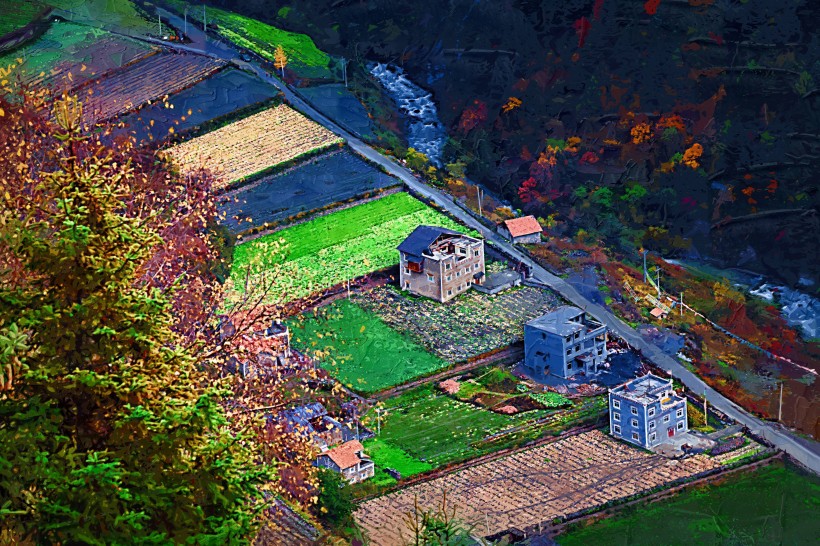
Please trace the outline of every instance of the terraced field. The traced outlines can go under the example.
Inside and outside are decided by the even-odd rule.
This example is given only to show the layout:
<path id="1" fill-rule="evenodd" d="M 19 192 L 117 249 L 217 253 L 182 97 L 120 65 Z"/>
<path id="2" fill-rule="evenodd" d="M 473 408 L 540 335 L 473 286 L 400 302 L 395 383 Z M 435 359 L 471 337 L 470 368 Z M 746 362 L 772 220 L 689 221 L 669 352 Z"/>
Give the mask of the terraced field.
<path id="1" fill-rule="evenodd" d="M 192 171 L 205 166 L 211 168 L 219 178 L 218 188 L 223 188 L 240 181 L 250 176 L 305 155 L 342 143 L 343 139 L 286 105 L 279 105 L 243 119 L 201 136 L 192 139 L 166 150 L 167 155 L 185 172 Z"/>
<path id="2" fill-rule="evenodd" d="M 232 300 L 247 291 L 259 294 L 264 289 L 264 301 L 283 303 L 307 296 L 354 278 L 397 264 L 399 256 L 396 246 L 420 224 L 438 225 L 476 236 L 474 231 L 464 229 L 452 220 L 405 193 L 395 193 L 382 198 L 310 220 L 239 245 L 235 249 L 231 275 L 227 288 L 233 288 Z"/>
<path id="3" fill-rule="evenodd" d="M 84 122 L 90 124 L 113 118 L 121 114 L 137 109 L 146 103 L 188 88 L 223 67 L 225 62 L 200 55 L 168 52 L 156 54 L 88 84 L 77 91 L 78 96 L 84 102 L 83 113 Z"/>
<path id="4" fill-rule="evenodd" d="M 377 170 L 347 150 L 329 153 L 309 160 L 285 172 L 273 174 L 236 190 L 226 193 L 220 200 L 220 211 L 225 214 L 224 222 L 234 234 L 270 223 L 279 222 L 299 213 L 309 212 L 334 203 L 338 203 L 370 191 L 398 184 L 398 179 Z"/>
<path id="5" fill-rule="evenodd" d="M 115 135 L 130 134 L 139 142 L 146 143 L 164 140 L 169 137 L 169 129 L 173 128 L 175 133 L 181 133 L 207 122 L 230 114 L 246 107 L 261 103 L 276 96 L 277 92 L 275 88 L 244 72 L 233 68 L 227 68 L 216 73 L 191 87 L 169 97 L 166 104 L 161 102 L 146 106 L 135 112 L 119 118 L 127 127 L 122 130 L 114 130 Z"/>
<path id="6" fill-rule="evenodd" d="M 444 304 L 425 298 L 413 296 L 392 286 L 384 286 L 363 294 L 355 295 L 354 300 L 360 305 L 371 310 L 393 327 L 408 334 L 437 355 L 451 362 L 456 362 L 523 340 L 523 326 L 526 322 L 551 310 L 561 304 L 559 297 L 553 292 L 530 287 L 521 287 L 490 296 L 473 291 L 469 291 Z"/>
<path id="7" fill-rule="evenodd" d="M 62 89 L 73 88 L 156 52 L 156 49 L 141 42 L 112 34 L 100 29 L 83 25 L 60 21 L 52 23 L 43 35 L 25 46 L 0 57 L 0 66 L 7 66 L 20 58 L 24 61 L 16 70 L 14 76 L 26 84 L 47 85 Z"/>
<path id="8" fill-rule="evenodd" d="M 657 486 L 700 474 L 719 467 L 720 463 L 702 454 L 676 461 L 636 449 L 616 441 L 600 431 L 595 430 L 475 466 L 365 502 L 355 512 L 355 519 L 366 532 L 373 544 L 384 545 L 402 544 L 408 537 L 403 517 L 412 511 L 416 497 L 422 509 L 438 509 L 445 491 L 451 507 L 455 507 L 457 518 L 476 528 L 481 535 L 497 533 L 513 527 L 523 528 L 649 490 Z"/>
<path id="9" fill-rule="evenodd" d="M 295 72 L 299 77 L 316 78 L 326 78 L 330 76 L 328 65 L 330 58 L 327 54 L 318 49 L 312 39 L 304 34 L 289 32 L 250 18 L 228 11 L 208 6 L 207 13 L 209 24 L 214 25 L 217 33 L 234 43 L 255 52 L 268 61 L 274 62 L 274 54 L 277 46 L 281 45 L 289 59 L 287 70 Z M 189 4 L 180 0 L 167 0 L 180 14 Z"/>

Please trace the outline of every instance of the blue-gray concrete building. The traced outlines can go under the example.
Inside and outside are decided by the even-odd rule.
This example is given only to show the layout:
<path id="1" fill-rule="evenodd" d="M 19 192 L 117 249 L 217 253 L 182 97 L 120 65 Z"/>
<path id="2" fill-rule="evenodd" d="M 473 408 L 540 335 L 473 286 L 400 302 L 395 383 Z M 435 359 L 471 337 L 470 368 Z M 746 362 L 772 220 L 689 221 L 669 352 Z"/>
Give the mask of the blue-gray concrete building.
<path id="1" fill-rule="evenodd" d="M 524 330 L 525 357 L 524 366 L 528 374 L 535 379 L 544 379 L 551 374 L 566 379 L 582 372 L 586 375 L 597 373 L 599 366 L 604 363 L 607 357 L 606 343 L 607 337 L 607 327 L 579 308 L 571 306 L 562 306 L 553 311 L 526 323 Z"/>
<path id="2" fill-rule="evenodd" d="M 649 449 L 665 442 L 676 435 L 688 431 L 687 407 L 685 398 L 674 393 L 672 379 L 664 379 L 652 374 L 648 374 L 623 384 L 609 391 L 610 432 L 612 436 L 628 441 Z"/>

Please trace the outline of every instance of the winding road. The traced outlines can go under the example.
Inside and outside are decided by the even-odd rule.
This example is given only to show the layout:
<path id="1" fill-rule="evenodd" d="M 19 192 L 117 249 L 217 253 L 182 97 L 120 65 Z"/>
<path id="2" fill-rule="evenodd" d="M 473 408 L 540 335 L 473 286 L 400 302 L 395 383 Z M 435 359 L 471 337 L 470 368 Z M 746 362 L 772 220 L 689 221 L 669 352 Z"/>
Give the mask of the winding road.
<path id="1" fill-rule="evenodd" d="M 621 337 L 646 358 L 679 380 L 692 391 L 707 398 L 708 403 L 786 453 L 815 473 L 820 474 L 820 443 L 798 437 L 780 424 L 764 421 L 754 416 L 710 387 L 701 379 L 655 345 L 646 341 L 641 335 L 605 308 L 588 300 L 565 281 L 537 264 L 508 241 L 484 226 L 449 196 L 425 184 L 394 158 L 384 156 L 317 110 L 286 84 L 270 74 L 255 63 L 242 61 L 238 50 L 223 42 L 216 42 L 207 37 L 189 21 L 188 28 L 191 46 L 170 42 L 160 42 L 165 46 L 221 58 L 255 74 L 264 81 L 278 88 L 291 105 L 332 131 L 346 139 L 350 148 L 404 182 L 409 188 L 443 208 L 466 225 L 480 232 L 485 238 L 510 255 L 529 266 L 534 279 L 549 286 L 567 300 L 603 321 L 614 335 Z M 163 17 L 179 29 L 183 28 L 183 19 L 165 10 L 160 10 Z"/>

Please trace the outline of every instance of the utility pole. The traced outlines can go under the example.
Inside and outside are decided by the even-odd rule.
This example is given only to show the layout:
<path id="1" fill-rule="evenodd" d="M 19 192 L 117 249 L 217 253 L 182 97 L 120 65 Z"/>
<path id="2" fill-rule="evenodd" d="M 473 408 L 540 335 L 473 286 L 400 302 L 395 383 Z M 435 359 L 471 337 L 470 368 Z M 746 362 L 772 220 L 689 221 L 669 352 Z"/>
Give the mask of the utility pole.
<path id="1" fill-rule="evenodd" d="M 159 34 L 160 40 L 162 37 L 162 28 L 161 17 L 159 12 L 157 9 L 158 23 Z"/>
<path id="2" fill-rule="evenodd" d="M 376 408 L 377 414 L 377 435 L 380 436 L 380 414 L 381 410 L 380 408 Z"/>
<path id="3" fill-rule="evenodd" d="M 683 316 L 683 292 L 681 292 L 680 295 L 680 315 Z"/>
<path id="4" fill-rule="evenodd" d="M 647 272 L 646 257 L 647 251 L 644 249 L 642 249 L 643 259 L 644 280 L 644 284 L 648 283 L 647 282 Z"/>
<path id="5" fill-rule="evenodd" d="M 782 423 L 782 413 L 783 391 L 783 383 L 781 380 L 780 387 L 780 395 L 779 402 L 778 421 Z"/>
<path id="6" fill-rule="evenodd" d="M 348 87 L 347 71 L 346 66 L 347 62 L 345 57 L 342 57 L 342 62 L 343 78 L 346 89 Z"/>
<path id="7" fill-rule="evenodd" d="M 203 3 L 202 9 L 203 7 L 203 25 L 204 41 L 207 41 L 207 24 L 206 11 L 206 7 Z"/>
<path id="8" fill-rule="evenodd" d="M 704 426 L 708 426 L 708 419 L 707 398 L 707 392 L 708 391 L 704 390 L 703 401 L 704 399 Z"/>
<path id="9" fill-rule="evenodd" d="M 187 11 L 188 9 L 187 4 L 184 10 L 184 34 L 187 38 Z"/>
<path id="10" fill-rule="evenodd" d="M 488 514 L 485 510 L 485 522 L 487 531 L 487 535 L 490 535 L 489 519 Z"/>
<path id="11" fill-rule="evenodd" d="M 482 192 L 481 187 L 477 185 L 478 199 L 478 203 L 479 213 L 483 218 L 482 201 Z"/>

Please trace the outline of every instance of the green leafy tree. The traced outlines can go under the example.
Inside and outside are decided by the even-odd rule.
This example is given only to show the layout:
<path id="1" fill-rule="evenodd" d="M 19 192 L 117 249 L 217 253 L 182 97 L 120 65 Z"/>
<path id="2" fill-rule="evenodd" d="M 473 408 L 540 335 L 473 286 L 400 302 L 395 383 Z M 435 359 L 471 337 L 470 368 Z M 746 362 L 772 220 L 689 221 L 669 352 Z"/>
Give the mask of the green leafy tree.
<path id="1" fill-rule="evenodd" d="M 329 470 L 319 470 L 319 492 L 317 505 L 320 519 L 331 526 L 337 528 L 352 522 L 352 514 L 355 508 L 350 489 L 340 473 Z"/>
<path id="2" fill-rule="evenodd" d="M 271 477 L 269 468 L 254 462 L 250 439 L 233 433 L 218 402 L 224 391 L 213 387 L 199 356 L 202 345 L 182 334 L 176 323 L 182 316 L 172 310 L 175 294 L 186 282 L 182 273 L 170 283 L 150 281 L 185 251 L 161 227 L 173 221 L 173 210 L 183 211 L 184 198 L 168 209 L 134 208 L 135 188 L 146 166 L 101 145 L 94 133 L 82 127 L 82 106 L 70 97 L 55 102 L 52 123 L 43 112 L 52 105 L 40 96 L 25 96 L 15 104 L 0 96 L 4 127 L 0 135 L 4 148 L 0 163 L 0 469 L 0 542 L 50 544 L 242 544 L 252 535 L 258 513 L 265 507 L 263 486 Z M 186 191 L 183 182 L 173 180 L 168 190 Z M 174 175 L 166 171 L 161 178 L 172 180 Z M 206 230 L 193 227 L 202 238 Z M 156 263 L 158 254 L 168 261 Z"/>

